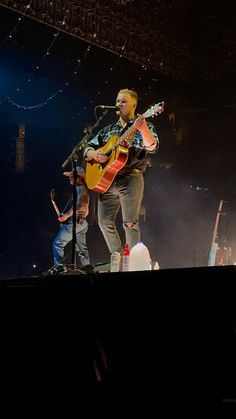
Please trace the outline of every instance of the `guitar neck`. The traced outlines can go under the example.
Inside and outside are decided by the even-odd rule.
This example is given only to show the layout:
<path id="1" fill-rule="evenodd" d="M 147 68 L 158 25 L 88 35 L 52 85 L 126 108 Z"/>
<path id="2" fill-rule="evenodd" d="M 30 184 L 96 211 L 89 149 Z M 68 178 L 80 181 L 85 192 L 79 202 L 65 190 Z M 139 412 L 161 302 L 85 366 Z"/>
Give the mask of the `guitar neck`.
<path id="1" fill-rule="evenodd" d="M 54 200 L 50 201 L 52 202 L 53 206 L 58 217 L 60 216 L 60 212 L 59 209 L 56 204 Z"/>
<path id="2" fill-rule="evenodd" d="M 136 130 L 135 125 L 135 121 L 119 138 L 119 143 L 126 142 L 128 142 L 128 140 L 132 133 Z M 149 112 L 150 111 L 146 111 L 145 113 L 141 115 L 143 118 L 147 118 L 149 115 L 150 117 Z M 132 139 L 130 142 L 130 144 L 133 140 L 133 136 Z"/>
<path id="3" fill-rule="evenodd" d="M 136 129 L 135 127 L 135 123 L 134 123 L 119 137 L 118 142 L 119 144 L 123 142 L 128 142 L 128 140 L 131 135 L 135 130 Z M 117 143 L 116 146 L 118 145 Z M 133 141 L 133 138 L 132 139 Z M 130 142 L 131 144 L 131 141 Z"/>

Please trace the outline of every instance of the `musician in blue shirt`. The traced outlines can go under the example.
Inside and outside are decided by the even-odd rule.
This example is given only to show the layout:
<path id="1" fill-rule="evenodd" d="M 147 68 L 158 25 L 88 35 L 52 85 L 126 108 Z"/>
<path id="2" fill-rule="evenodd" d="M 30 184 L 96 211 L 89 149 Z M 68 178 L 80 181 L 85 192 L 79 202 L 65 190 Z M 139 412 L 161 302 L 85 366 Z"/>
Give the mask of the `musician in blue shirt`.
<path id="1" fill-rule="evenodd" d="M 125 233 L 125 241 L 129 246 L 130 249 L 141 240 L 141 235 L 139 221 L 139 214 L 144 192 L 144 174 L 147 164 L 148 153 L 154 153 L 158 150 L 159 144 L 159 140 L 154 126 L 150 121 L 146 121 L 145 114 L 141 116 L 136 116 L 135 112 L 138 100 L 138 95 L 134 90 L 126 89 L 121 89 L 118 93 L 116 101 L 118 121 L 100 130 L 96 136 L 89 141 L 84 151 L 84 157 L 87 162 L 86 169 L 86 182 L 88 187 L 99 193 L 98 200 L 98 223 L 109 250 L 112 253 L 117 252 L 121 253 L 124 246 L 121 241 L 116 225 L 117 216 L 120 209 L 122 214 L 123 226 Z"/>
<path id="2" fill-rule="evenodd" d="M 76 193 L 77 197 L 76 208 L 76 253 L 80 259 L 81 267 L 84 268 L 90 265 L 90 258 L 86 242 L 86 234 L 88 230 L 88 223 L 86 218 L 89 212 L 89 195 L 88 190 L 85 184 L 85 170 L 81 167 L 77 166 L 76 169 L 77 173 L 76 186 Z M 53 246 L 54 266 L 49 273 L 58 273 L 66 271 L 64 256 L 65 246 L 72 241 L 73 221 L 72 223 L 73 211 L 73 197 L 72 195 L 63 211 L 61 213 L 55 201 L 53 196 L 51 196 L 51 201 L 56 211 L 60 225 L 60 230 L 55 238 L 53 242 Z M 69 178 L 70 185 L 74 185 L 74 180 L 73 171 L 68 172 L 62 173 Z"/>

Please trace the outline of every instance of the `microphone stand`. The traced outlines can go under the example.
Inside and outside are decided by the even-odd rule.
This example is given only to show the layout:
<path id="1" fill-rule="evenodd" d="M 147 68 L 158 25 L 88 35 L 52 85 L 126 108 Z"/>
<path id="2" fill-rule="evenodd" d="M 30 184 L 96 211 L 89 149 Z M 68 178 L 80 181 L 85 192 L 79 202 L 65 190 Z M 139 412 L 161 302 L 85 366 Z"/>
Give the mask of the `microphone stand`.
<path id="1" fill-rule="evenodd" d="M 108 112 L 108 109 L 105 109 L 101 116 L 97 120 L 93 126 L 90 126 L 84 129 L 85 136 L 82 139 L 74 148 L 71 153 L 62 165 L 61 167 L 64 169 L 70 161 L 72 165 L 73 177 L 74 181 L 73 182 L 73 211 L 72 220 L 73 224 L 72 233 L 72 266 L 74 271 L 76 268 L 76 213 L 77 195 L 77 191 L 76 187 L 77 183 L 77 172 L 76 168 L 78 161 L 78 154 L 80 150 L 84 147 L 92 136 L 93 130 L 98 126 L 100 122 Z"/>

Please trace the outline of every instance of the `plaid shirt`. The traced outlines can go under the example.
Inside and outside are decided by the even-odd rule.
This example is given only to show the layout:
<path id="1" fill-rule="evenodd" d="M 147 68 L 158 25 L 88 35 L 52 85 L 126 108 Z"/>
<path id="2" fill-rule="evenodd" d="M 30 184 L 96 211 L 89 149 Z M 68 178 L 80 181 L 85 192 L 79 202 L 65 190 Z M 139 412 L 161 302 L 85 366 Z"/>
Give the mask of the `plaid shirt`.
<path id="1" fill-rule="evenodd" d="M 144 147 L 141 132 L 137 130 L 133 139 L 132 144 L 129 149 L 129 154 L 128 159 L 125 165 L 118 173 L 121 174 L 128 172 L 135 168 L 145 171 L 147 163 L 147 158 L 148 153 L 154 153 L 158 150 L 159 146 L 159 140 L 154 125 L 149 121 L 147 121 L 147 124 L 154 137 L 156 141 L 156 147 L 154 150 L 150 151 Z M 86 147 L 84 151 L 84 157 L 88 150 L 92 148 L 96 149 L 100 148 L 106 144 L 113 135 L 120 137 L 134 122 L 134 119 L 131 119 L 124 129 L 119 120 L 115 123 L 109 125 L 100 130 L 96 136 L 88 142 Z"/>

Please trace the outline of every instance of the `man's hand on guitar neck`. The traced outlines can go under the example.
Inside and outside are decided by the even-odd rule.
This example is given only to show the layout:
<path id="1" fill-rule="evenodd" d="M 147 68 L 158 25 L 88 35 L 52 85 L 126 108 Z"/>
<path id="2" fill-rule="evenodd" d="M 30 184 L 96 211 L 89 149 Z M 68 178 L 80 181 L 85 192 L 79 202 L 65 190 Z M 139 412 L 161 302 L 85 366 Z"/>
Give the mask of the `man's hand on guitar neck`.
<path id="1" fill-rule="evenodd" d="M 142 115 L 138 115 L 137 119 L 135 120 L 134 125 L 136 129 L 142 132 L 142 130 L 148 129 L 148 127 L 145 119 Z"/>
<path id="2" fill-rule="evenodd" d="M 108 160 L 108 156 L 107 155 L 103 153 L 98 150 L 95 150 L 91 148 L 91 149 L 88 150 L 86 154 L 86 160 L 89 161 L 94 160 L 99 163 L 104 163 Z"/>

